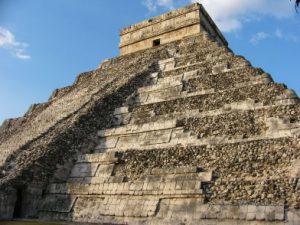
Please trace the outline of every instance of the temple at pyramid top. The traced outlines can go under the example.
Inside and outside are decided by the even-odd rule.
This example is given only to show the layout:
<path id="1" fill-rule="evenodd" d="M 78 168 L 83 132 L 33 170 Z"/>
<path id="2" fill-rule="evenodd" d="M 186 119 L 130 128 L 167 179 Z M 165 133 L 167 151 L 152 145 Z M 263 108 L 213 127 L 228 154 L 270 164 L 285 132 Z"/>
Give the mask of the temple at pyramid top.
<path id="1" fill-rule="evenodd" d="M 214 22 L 208 14 L 202 5 L 198 3 L 194 3 L 185 7 L 166 13 L 161 15 L 130 26 L 121 30 L 120 35 L 120 54 L 123 55 L 154 47 L 159 45 L 168 43 L 190 36 L 197 34 L 201 32 L 206 32 L 210 35 L 212 39 L 218 42 L 220 46 L 227 46 L 228 44 L 226 40 Z"/>

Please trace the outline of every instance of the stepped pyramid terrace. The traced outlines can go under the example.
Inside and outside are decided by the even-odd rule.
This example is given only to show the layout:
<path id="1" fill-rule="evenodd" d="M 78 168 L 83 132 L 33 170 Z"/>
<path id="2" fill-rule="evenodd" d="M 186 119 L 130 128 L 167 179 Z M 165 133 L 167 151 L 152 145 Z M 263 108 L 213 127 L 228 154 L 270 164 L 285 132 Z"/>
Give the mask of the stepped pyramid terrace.
<path id="1" fill-rule="evenodd" d="M 275 83 L 270 75 L 262 69 L 253 67 L 244 57 L 236 55 L 228 48 L 228 43 L 201 4 L 193 4 L 131 26 L 120 31 L 120 56 L 101 63 L 98 69 L 80 74 L 73 85 L 54 91 L 47 103 L 33 104 L 23 117 L 4 121 L 0 129 L 0 220 L 19 218 L 52 221 L 66 221 L 101 224 L 164 225 L 300 225 L 300 107 L 298 95 L 283 84 Z"/>

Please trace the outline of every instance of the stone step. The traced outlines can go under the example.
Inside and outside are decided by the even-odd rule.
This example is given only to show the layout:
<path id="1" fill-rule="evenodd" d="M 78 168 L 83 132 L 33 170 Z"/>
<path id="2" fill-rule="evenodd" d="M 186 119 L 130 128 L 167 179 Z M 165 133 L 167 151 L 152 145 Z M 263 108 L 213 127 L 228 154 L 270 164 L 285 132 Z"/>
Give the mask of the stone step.
<path id="1" fill-rule="evenodd" d="M 113 196 L 108 196 L 104 198 L 86 197 L 79 197 L 74 207 L 74 219 L 79 222 L 91 222 L 99 218 L 99 214 L 101 216 L 134 217 L 150 217 L 154 216 L 156 211 L 159 204 L 159 198 L 149 198 L 151 199 L 143 198 L 139 198 L 127 196 L 121 198 Z M 86 218 L 90 219 L 87 221 L 84 219 Z"/>
<path id="2" fill-rule="evenodd" d="M 98 131 L 99 138 L 99 144 L 96 148 L 96 151 L 102 151 L 109 148 L 109 151 L 117 151 L 127 149 L 138 148 L 142 148 L 146 146 L 158 145 L 160 144 L 173 142 L 171 140 L 175 138 L 183 138 L 187 135 L 181 136 L 179 135 L 183 133 L 183 129 L 176 129 L 177 124 L 177 120 L 165 120 L 167 121 L 160 122 L 148 123 L 140 125 L 128 125 L 116 128 Z"/>
<path id="3" fill-rule="evenodd" d="M 92 222 L 97 219 L 101 216 L 112 216 L 141 217 L 145 217 L 154 216 L 157 207 L 159 203 L 159 198 L 150 198 L 130 196 L 109 196 L 101 197 L 103 196 L 95 197 L 83 196 L 77 197 L 75 201 L 70 202 L 68 195 L 62 196 L 54 195 L 50 195 L 46 197 L 44 202 L 40 209 L 42 212 L 42 217 L 46 218 L 49 217 L 48 211 L 53 219 L 53 215 L 50 214 L 54 212 L 60 213 L 71 212 L 72 208 L 72 218 L 78 222 Z M 63 204 L 57 204 L 58 202 Z"/>
<path id="4" fill-rule="evenodd" d="M 236 111 L 261 110 L 265 110 L 270 113 L 266 113 L 266 117 L 272 117 L 275 115 L 282 117 L 285 114 L 289 115 L 295 119 L 300 113 L 300 106 L 297 99 L 293 99 L 277 100 L 274 104 L 270 105 L 265 105 L 261 102 L 257 102 L 253 100 L 249 99 L 244 101 L 230 103 L 223 105 L 220 109 L 212 110 L 201 112 L 197 109 L 176 112 L 172 112 L 168 114 L 152 117 L 149 121 L 145 120 L 146 123 L 151 121 L 153 122 L 162 123 L 167 120 L 175 118 L 179 121 L 186 118 L 192 117 L 199 118 L 211 116 L 217 116 L 223 114 L 225 114 Z M 277 114 L 271 113 L 271 111 L 278 112 Z M 290 111 L 286 109 L 290 107 Z M 293 115 L 288 112 L 293 112 Z M 283 111 L 284 113 L 278 113 Z"/>
<path id="5" fill-rule="evenodd" d="M 245 78 L 242 83 L 235 83 L 231 81 L 225 82 L 224 83 L 220 82 L 220 84 L 213 82 L 215 80 L 211 80 L 209 84 L 202 85 L 201 78 L 193 79 L 191 77 L 191 72 L 189 75 L 189 79 L 184 78 L 186 75 L 180 75 L 171 78 L 173 79 L 177 79 L 176 83 L 171 81 L 167 88 L 161 85 L 154 85 L 145 87 L 138 91 L 136 97 L 132 102 L 142 105 L 149 104 L 166 101 L 179 98 L 184 98 L 197 95 L 201 95 L 212 94 L 216 92 L 245 87 L 248 86 L 260 84 L 267 84 L 272 82 L 272 81 L 267 74 L 250 78 L 249 78 L 247 82 Z M 157 80 L 161 80 L 170 80 L 169 76 L 168 78 L 161 78 Z M 183 90 L 186 89 L 187 91 Z"/>
<path id="6" fill-rule="evenodd" d="M 81 162 L 77 162 L 73 167 L 71 172 L 69 176 L 70 179 L 75 178 L 80 178 L 82 179 L 92 177 L 101 177 L 108 178 L 111 176 L 112 176 L 115 164 L 110 164 L 104 165 L 99 163 Z"/>
<path id="7" fill-rule="evenodd" d="M 108 148 L 96 149 L 96 151 L 109 151 L 107 152 L 115 151 L 119 151 L 121 152 L 131 150 L 139 150 L 139 151 L 156 149 L 167 148 L 171 148 L 175 146 L 187 146 L 185 145 L 194 146 L 202 146 L 219 145 L 248 142 L 262 140 L 267 140 L 280 138 L 291 137 L 300 137 L 300 127 L 299 123 L 293 126 L 295 128 L 290 129 L 289 125 L 286 125 L 277 130 L 273 130 L 269 131 L 269 129 L 263 134 L 249 136 L 242 134 L 237 134 L 233 136 L 224 135 L 219 132 L 216 134 L 211 136 L 199 138 L 190 132 L 184 132 L 184 128 L 180 127 L 175 129 L 169 141 L 162 142 L 160 141 L 147 145 L 141 145 L 138 141 L 136 138 L 136 144 L 117 147 L 112 148 Z"/>
<path id="8" fill-rule="evenodd" d="M 212 182 L 213 172 L 214 171 L 200 172 L 198 167 L 181 167 L 174 169 L 160 169 L 152 170 L 151 174 L 140 178 L 139 180 L 133 181 L 129 181 L 124 177 L 119 177 L 111 176 L 111 173 L 104 167 L 104 173 L 100 170 L 92 177 L 88 181 L 83 179 L 83 180 L 72 181 L 68 183 L 55 183 L 48 186 L 47 193 L 52 194 L 65 194 L 86 195 L 90 194 L 105 195 L 109 194 L 118 195 L 156 195 L 154 194 L 163 195 L 176 195 L 197 194 L 197 195 L 202 193 L 201 186 L 202 182 Z M 169 172 L 166 175 L 165 171 Z M 110 178 L 108 179 L 102 179 L 104 178 Z"/>
<path id="9" fill-rule="evenodd" d="M 58 195 L 55 194 L 51 195 L 46 195 L 41 203 L 41 204 L 39 207 L 40 211 L 44 211 L 57 212 L 66 213 L 71 211 L 77 199 L 75 196 L 65 195 Z"/>
<path id="10" fill-rule="evenodd" d="M 98 131 L 98 136 L 102 138 L 111 136 L 115 136 L 132 134 L 149 132 L 153 131 L 164 130 L 174 128 L 176 127 L 177 121 L 176 119 L 172 120 L 168 120 L 161 122 L 145 123 L 147 124 L 137 125 L 131 124 L 114 128 L 110 129 L 107 129 Z"/>
<path id="11" fill-rule="evenodd" d="M 160 175 L 177 174 L 183 174 L 192 173 L 196 173 L 201 169 L 197 167 L 179 167 L 177 168 L 155 168 L 151 170 L 151 174 L 154 175 Z"/>
<path id="12" fill-rule="evenodd" d="M 190 71 L 199 70 L 201 74 L 205 74 L 218 73 L 229 70 L 230 69 L 243 67 L 248 66 L 250 66 L 249 62 L 243 58 L 242 57 L 232 56 L 224 56 L 224 58 L 217 58 L 219 57 L 212 58 L 208 59 L 210 60 L 194 63 L 195 64 L 186 65 L 179 67 L 175 67 L 174 69 L 166 71 L 162 71 L 157 75 L 160 77 L 167 77 L 176 76 Z"/>
<path id="13" fill-rule="evenodd" d="M 213 89 L 218 90 L 223 90 L 236 87 L 240 87 L 244 86 L 250 82 L 254 84 L 259 83 L 271 83 L 272 81 L 270 75 L 264 73 L 259 69 L 255 69 L 251 67 L 244 67 L 220 73 L 197 76 L 186 81 L 185 85 L 185 89 L 189 92 L 193 92 L 201 90 Z"/>
<path id="14" fill-rule="evenodd" d="M 174 57 L 167 59 L 158 61 L 159 70 L 162 71 L 166 71 L 174 69 L 175 65 L 175 58 Z"/>
<path id="15" fill-rule="evenodd" d="M 162 78 L 158 78 L 157 83 L 150 86 L 146 86 L 138 89 L 137 93 L 139 94 L 147 92 L 151 92 L 161 90 L 167 89 L 171 87 L 181 86 L 182 84 L 182 80 L 184 80 L 184 74 L 180 75 L 171 77 Z"/>
<path id="16" fill-rule="evenodd" d="M 94 163 L 109 164 L 113 164 L 117 162 L 118 161 L 118 157 L 117 157 L 115 152 L 109 152 L 105 153 L 101 153 L 87 154 L 80 155 L 77 160 L 77 163 Z"/>
<path id="17" fill-rule="evenodd" d="M 283 85 L 271 83 L 267 84 L 263 83 L 261 84 L 256 84 L 249 86 L 246 85 L 242 87 L 234 88 L 208 94 L 199 95 L 199 93 L 189 93 L 184 97 L 151 103 L 137 106 L 133 107 L 131 117 L 132 115 L 132 123 L 138 124 L 150 122 L 152 118 L 166 114 L 183 112 L 189 110 L 199 109 L 199 112 L 202 112 L 220 109 L 225 105 L 240 101 L 252 100 L 256 102 L 265 105 L 274 105 L 278 101 L 285 101 L 289 99 L 299 101 L 299 100 L 285 94 L 288 92 Z"/>
<path id="18" fill-rule="evenodd" d="M 155 166 L 172 166 L 174 162 L 182 162 L 188 165 L 194 165 L 200 162 L 208 168 L 215 167 L 222 173 L 215 173 L 219 175 L 216 181 L 222 182 L 222 184 L 215 182 L 213 186 L 219 188 L 218 192 L 212 189 L 218 201 L 218 195 L 222 201 L 224 195 L 235 193 L 235 196 L 239 196 L 239 189 L 243 194 L 243 198 L 249 197 L 246 201 L 254 201 L 251 194 L 246 195 L 245 190 L 259 190 L 259 197 L 254 200 L 259 201 L 261 194 L 275 193 L 273 189 L 259 189 L 267 184 L 271 186 L 276 185 L 276 198 L 280 198 L 282 193 L 290 187 L 289 178 L 289 171 L 285 171 L 296 164 L 289 163 L 289 160 L 298 156 L 297 149 L 300 143 L 297 138 L 284 138 L 280 140 L 263 139 L 259 141 L 245 143 L 231 144 L 223 144 L 220 146 L 206 146 L 201 147 L 197 145 L 193 147 L 184 147 L 182 148 L 176 147 L 172 149 L 158 149 L 155 151 L 142 152 L 136 153 L 133 151 L 123 154 L 130 157 L 124 157 L 127 163 L 124 173 L 130 173 L 126 168 L 132 168 L 131 159 L 134 159 L 134 164 L 136 164 L 136 174 L 130 174 L 138 179 L 138 173 L 143 174 L 148 172 Z M 269 167 L 274 167 L 274 171 L 269 174 L 265 174 L 264 168 Z M 277 160 L 282 164 L 287 165 L 287 167 L 279 168 L 273 165 Z M 139 161 L 147 157 L 150 159 L 145 165 L 141 165 Z M 249 181 L 252 174 L 254 179 Z M 227 180 L 232 179 L 232 182 L 227 182 Z M 276 200 L 271 203 L 280 202 Z M 280 175 L 280 179 L 276 178 Z M 269 179 L 274 179 L 274 182 Z"/>
<path id="19" fill-rule="evenodd" d="M 129 108 L 126 106 L 118 108 L 117 107 L 114 111 L 113 116 L 113 120 L 112 124 L 115 126 L 125 125 L 129 123 L 131 118 L 131 113 L 130 115 Z"/>
<path id="20" fill-rule="evenodd" d="M 140 178 L 141 180 L 148 181 L 170 182 L 187 181 L 185 180 L 192 181 L 211 182 L 213 178 L 213 170 L 208 171 L 204 172 L 199 172 L 197 167 L 180 167 L 175 169 L 173 168 L 166 168 L 162 169 L 160 168 L 156 168 L 152 170 L 150 175 L 143 177 Z M 195 171 L 196 172 L 191 172 L 191 171 Z"/>
<path id="21" fill-rule="evenodd" d="M 283 204 L 272 205 L 250 204 L 238 205 L 222 204 L 203 204 L 203 199 L 195 197 L 183 198 L 167 198 L 136 196 L 88 196 L 81 196 L 74 199 L 70 200 L 70 196 L 49 195 L 40 207 L 42 218 L 56 218 L 55 212 L 60 213 L 70 213 L 73 208 L 73 219 L 79 222 L 93 222 L 98 221 L 99 216 L 114 216 L 118 218 L 122 217 L 141 218 L 151 217 L 156 215 L 156 219 L 162 219 L 169 218 L 169 221 L 183 221 L 190 222 L 197 220 L 207 222 L 209 221 L 216 222 L 227 220 L 230 224 L 232 219 L 244 224 L 244 220 L 252 223 L 257 221 L 260 223 L 268 222 L 268 224 L 275 223 L 283 223 L 288 216 L 289 221 L 296 221 L 292 224 L 297 224 L 298 212 L 291 210 L 286 214 L 285 208 Z M 55 204 L 59 199 L 61 204 Z M 159 220 L 157 224 L 162 224 Z"/>
<path id="22" fill-rule="evenodd" d="M 241 140 L 250 140 L 255 139 L 260 135 L 265 138 L 294 136 L 297 135 L 299 128 L 299 123 L 289 122 L 293 117 L 286 117 L 282 122 L 279 118 L 272 118 L 265 120 L 272 111 L 280 111 L 277 105 L 264 106 L 260 103 L 255 103 L 255 101 L 249 100 L 243 102 L 224 105 L 222 109 L 200 113 L 196 110 L 188 113 L 181 114 L 181 121 L 176 122 L 176 120 L 169 121 L 166 123 L 172 126 L 166 128 L 172 128 L 172 131 L 167 129 L 168 136 L 167 141 L 155 140 L 151 144 L 152 135 L 158 135 L 162 133 L 154 134 L 150 132 L 147 137 L 143 133 L 138 135 L 124 135 L 126 130 L 130 131 L 126 134 L 138 131 L 144 131 L 152 127 L 156 127 L 152 124 L 160 124 L 161 128 L 164 129 L 164 123 L 159 121 L 155 123 L 151 123 L 140 125 L 141 128 L 136 130 L 136 126 L 133 124 L 134 129 L 128 128 L 129 126 L 120 128 L 120 132 L 113 133 L 114 129 L 110 130 L 107 130 L 107 136 L 112 135 L 108 138 L 103 139 L 104 142 L 108 142 L 114 139 L 114 143 L 118 143 L 120 137 L 124 144 L 109 146 L 103 144 L 102 149 L 109 149 L 109 151 L 124 151 L 130 149 L 148 149 L 162 147 L 168 147 L 180 144 L 198 144 L 202 145 L 214 143 L 215 144 L 225 143 L 231 139 L 236 141 Z M 205 129 L 206 124 L 210 124 L 212 123 L 206 120 L 211 120 L 218 124 L 214 126 L 210 126 L 212 129 Z M 191 127 L 198 127 L 204 132 L 199 132 L 190 128 Z M 240 125 L 247 125 L 247 129 L 243 128 L 237 129 Z M 236 115 L 234 120 L 227 118 L 227 116 Z M 229 125 L 233 123 L 238 123 L 231 129 Z M 196 134 L 202 139 L 198 139 L 192 133 Z M 250 119 L 250 123 L 245 123 L 246 119 Z M 269 112 L 265 114 L 263 110 L 269 110 Z M 176 123 L 180 124 L 181 127 L 176 127 Z M 169 139 L 169 133 L 172 133 L 171 137 Z M 256 133 L 256 130 L 261 132 L 263 133 Z M 113 135 L 120 135 L 117 137 L 113 137 Z M 287 105 L 282 105 L 283 109 Z M 198 124 L 200 120 L 203 124 Z M 144 139 L 148 137 L 148 141 Z M 240 118 L 243 121 L 239 122 Z M 253 112 L 250 116 L 248 114 Z M 148 128 L 144 130 L 143 127 Z"/>
<path id="23" fill-rule="evenodd" d="M 96 148 L 96 150 L 110 149 L 112 151 L 120 149 L 137 148 L 142 147 L 146 145 L 149 145 L 165 143 L 170 142 L 170 138 L 172 133 L 172 129 L 167 129 L 163 130 L 159 130 L 142 133 L 135 133 L 127 135 L 111 136 L 103 138 L 100 139 L 99 143 L 100 143 Z"/>
<path id="24" fill-rule="evenodd" d="M 167 89 L 172 87 L 181 86 L 183 85 L 183 82 L 193 82 L 197 81 L 199 83 L 205 79 L 205 82 L 213 82 L 212 87 L 215 82 L 220 82 L 224 83 L 223 79 L 235 79 L 234 83 L 242 84 L 248 81 L 258 81 L 262 79 L 266 80 L 271 81 L 270 75 L 266 74 L 260 75 L 263 73 L 260 69 L 256 69 L 251 67 L 239 67 L 225 70 L 219 73 L 214 73 L 202 75 L 200 74 L 200 70 L 195 70 L 183 73 L 175 76 L 158 78 L 156 82 L 151 85 L 143 87 L 138 89 L 137 93 L 140 94 L 148 92 L 152 92 Z M 236 82 L 237 78 L 241 81 Z M 242 76 L 238 73 L 243 73 L 243 76 Z M 230 80 L 228 83 L 233 81 Z M 220 77 L 218 76 L 222 76 L 222 79 Z M 205 88 L 208 89 L 210 88 Z"/>
<path id="25" fill-rule="evenodd" d="M 216 43 L 209 41 L 208 42 L 198 43 L 192 43 L 181 47 L 178 52 L 177 54 L 179 57 L 192 56 L 197 54 L 199 55 L 203 55 L 205 51 L 208 51 L 213 52 L 223 47 L 216 45 Z M 228 52 L 232 52 L 228 49 L 227 50 Z"/>
<path id="26" fill-rule="evenodd" d="M 106 177 L 105 174 L 102 174 L 102 176 L 90 176 L 86 177 L 74 178 L 69 177 L 67 181 L 68 183 L 79 184 L 93 184 L 110 183 L 121 183 L 126 181 L 127 179 L 127 177 L 123 176 L 110 176 L 109 173 Z"/>
<path id="27" fill-rule="evenodd" d="M 94 152 L 103 152 L 105 151 L 110 152 L 121 151 L 125 151 L 129 149 L 141 149 L 139 150 L 145 149 L 162 147 L 169 146 L 173 146 L 179 144 L 194 142 L 198 139 L 192 135 L 188 132 L 185 132 L 183 128 L 177 127 L 172 128 L 159 130 L 148 131 L 148 132 L 126 134 L 122 135 L 111 136 L 100 138 L 99 143 Z"/>
<path id="28" fill-rule="evenodd" d="M 268 129 L 269 128 L 266 120 L 263 114 L 260 114 L 254 111 L 250 110 L 251 111 L 246 111 L 232 112 L 224 114 L 210 116 L 198 118 L 196 117 L 189 117 L 178 122 L 182 125 L 186 131 L 189 131 L 195 134 L 198 138 L 203 139 L 211 137 L 221 136 L 226 136 L 228 139 L 238 137 L 242 137 L 246 138 L 258 136 L 265 136 Z"/>
<path id="29" fill-rule="evenodd" d="M 160 209 L 157 216 L 159 218 L 165 218 L 167 215 L 173 221 L 184 220 L 189 224 L 193 224 L 193 221 L 204 221 L 203 225 L 204 224 L 248 224 L 284 224 L 285 216 L 285 210 L 284 205 L 254 205 L 256 204 L 251 205 L 247 204 L 243 205 L 215 204 L 203 204 L 195 199 L 191 198 L 187 199 L 163 199 L 160 203 Z M 231 222 L 231 219 L 236 220 Z M 220 223 L 225 220 L 225 223 Z M 191 213 L 187 213 L 188 210 Z M 243 221 L 243 220 L 247 222 L 245 223 Z M 211 221 L 212 223 L 208 222 Z"/>
<path id="30" fill-rule="evenodd" d="M 232 56 L 234 55 L 230 52 L 229 52 L 227 48 L 223 47 L 217 47 L 217 46 L 213 48 L 209 48 L 201 49 L 198 51 L 197 51 L 183 55 L 179 55 L 181 56 L 175 58 L 175 63 L 176 67 L 184 66 L 198 62 L 210 60 L 213 58 L 221 56 L 225 57 L 226 56 Z"/>
<path id="31" fill-rule="evenodd" d="M 267 131 L 265 135 L 257 135 L 249 137 L 245 137 L 244 135 L 237 135 L 233 137 L 228 137 L 228 135 L 220 135 L 212 136 L 191 141 L 186 143 L 186 145 L 195 146 L 203 146 L 222 145 L 239 143 L 252 142 L 252 141 L 267 140 L 283 138 L 295 137 L 296 138 L 300 137 L 300 128 L 296 128 L 294 129 L 278 130 L 276 131 L 268 132 Z M 171 147 L 170 144 L 169 146 L 165 146 L 167 147 Z"/>
<path id="32" fill-rule="evenodd" d="M 276 106 L 263 107 L 250 109 L 244 108 L 241 106 L 237 109 L 244 109 L 239 111 L 233 110 L 223 111 L 207 113 L 204 115 L 192 117 L 193 116 L 186 117 L 177 122 L 186 130 L 196 134 L 202 138 L 221 134 L 226 135 L 229 137 L 234 137 L 231 135 L 238 135 L 238 133 L 248 136 L 255 135 L 269 136 L 286 131 L 290 133 L 299 129 L 300 124 L 299 122 L 300 116 L 290 115 L 283 113 L 279 111 L 280 107 Z M 300 106 L 298 103 L 294 108 L 295 112 L 300 112 Z"/>
<path id="33" fill-rule="evenodd" d="M 186 178 L 182 175 L 171 179 L 165 180 L 161 177 L 155 181 L 154 180 L 146 181 L 127 182 L 109 183 L 108 182 L 102 183 L 79 183 L 51 184 L 48 189 L 49 194 L 56 194 L 89 195 L 134 195 L 138 196 L 147 195 L 165 195 L 170 196 L 197 195 L 201 195 L 203 192 L 201 188 L 201 181 L 200 181 L 201 177 L 193 176 L 192 175 L 190 179 Z M 200 179 L 196 180 L 194 178 L 200 178 Z"/>
<path id="34" fill-rule="evenodd" d="M 187 136 L 183 138 L 174 138 L 170 142 L 166 143 L 150 145 L 146 146 L 132 146 L 131 148 L 105 149 L 107 151 L 118 151 L 122 152 L 131 151 L 147 151 L 152 150 L 167 149 L 175 147 L 188 146 L 215 146 L 235 144 L 241 143 L 239 144 L 257 141 L 265 141 L 278 139 L 285 138 L 296 138 L 300 137 L 300 128 L 294 128 L 296 129 L 279 130 L 276 132 L 270 132 L 263 136 L 256 136 L 246 137 L 243 135 L 237 135 L 233 138 L 225 135 L 220 135 L 212 136 L 204 138 L 198 138 L 194 135 L 187 132 Z"/>

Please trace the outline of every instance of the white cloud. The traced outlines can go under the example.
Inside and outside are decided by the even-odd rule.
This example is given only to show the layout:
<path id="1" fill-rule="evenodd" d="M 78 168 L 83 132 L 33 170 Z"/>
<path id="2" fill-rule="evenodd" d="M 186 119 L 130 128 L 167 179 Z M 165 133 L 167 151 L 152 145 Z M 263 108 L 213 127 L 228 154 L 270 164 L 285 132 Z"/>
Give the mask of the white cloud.
<path id="1" fill-rule="evenodd" d="M 192 2 L 198 2 L 204 5 L 205 9 L 207 10 L 210 15 L 215 21 L 221 30 L 225 32 L 230 32 L 242 28 L 243 24 L 250 21 L 257 20 L 260 16 L 265 15 L 269 15 L 276 18 L 286 18 L 294 14 L 294 9 L 287 0 L 240 0 L 189 0 Z"/>
<path id="2" fill-rule="evenodd" d="M 174 9 L 174 4 L 173 0 L 158 0 L 156 1 L 158 6 L 164 7 L 168 9 Z"/>
<path id="3" fill-rule="evenodd" d="M 149 12 L 154 12 L 160 7 L 165 8 L 169 10 L 173 10 L 175 8 L 174 5 L 174 1 L 172 0 L 143 0 L 143 5 L 146 6 Z"/>
<path id="4" fill-rule="evenodd" d="M 254 34 L 250 40 L 250 42 L 254 45 L 256 45 L 261 41 L 270 37 L 271 37 L 271 35 L 265 32 L 259 32 L 255 34 Z"/>
<path id="5" fill-rule="evenodd" d="M 293 3 L 286 0 L 221 0 L 184 0 L 187 2 L 193 3 L 198 2 L 204 5 L 205 8 L 217 24 L 220 29 L 224 32 L 230 32 L 242 28 L 244 24 L 248 22 L 260 20 L 261 17 L 265 15 L 271 16 L 280 19 L 289 17 L 295 13 L 294 8 L 292 5 Z M 143 0 L 143 4 L 148 8 L 149 12 L 154 12 L 160 7 L 165 8 L 170 10 L 174 9 L 176 4 L 180 2 L 180 0 Z"/>
<path id="6" fill-rule="evenodd" d="M 15 41 L 14 39 L 15 39 L 13 34 L 9 31 L 1 27 L 0 28 L 0 47 L 2 47 L 6 45 L 14 45 Z"/>
<path id="7" fill-rule="evenodd" d="M 15 53 L 16 57 L 20 59 L 29 59 L 32 57 L 26 53 L 25 53 L 24 49 L 17 49 Z"/>
<path id="8" fill-rule="evenodd" d="M 153 0 L 143 0 L 143 5 L 147 7 L 148 11 L 152 12 L 156 11 L 157 7 L 154 3 Z"/>
<path id="9" fill-rule="evenodd" d="M 280 39 L 282 39 L 284 37 L 282 31 L 279 29 L 278 28 L 275 32 L 275 36 Z"/>
<path id="10" fill-rule="evenodd" d="M 5 48 L 12 52 L 13 56 L 14 55 L 18 58 L 23 60 L 32 58 L 30 57 L 31 56 L 27 54 L 25 50 L 28 46 L 28 44 L 26 43 L 16 41 L 15 36 L 9 30 L 2 27 L 0 27 L 0 48 Z"/>
<path id="11" fill-rule="evenodd" d="M 250 41 L 253 45 L 257 45 L 260 41 L 271 38 L 276 39 L 274 38 L 286 41 L 291 41 L 295 42 L 299 41 L 298 37 L 295 35 L 290 33 L 286 33 L 279 29 L 276 29 L 274 33 L 259 32 L 255 34 L 251 37 Z"/>
<path id="12" fill-rule="evenodd" d="M 274 36 L 279 39 L 282 39 L 286 41 L 290 41 L 297 42 L 299 40 L 298 36 L 295 35 L 290 33 L 286 33 L 279 29 L 276 29 Z"/>

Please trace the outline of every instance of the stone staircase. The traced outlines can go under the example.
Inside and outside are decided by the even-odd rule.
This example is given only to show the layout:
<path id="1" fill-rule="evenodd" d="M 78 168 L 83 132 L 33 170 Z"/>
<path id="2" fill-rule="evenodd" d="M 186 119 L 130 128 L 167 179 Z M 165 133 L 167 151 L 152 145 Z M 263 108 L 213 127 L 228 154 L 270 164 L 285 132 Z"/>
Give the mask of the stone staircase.
<path id="1" fill-rule="evenodd" d="M 228 48 L 220 47 L 208 39 L 206 35 L 200 34 L 175 43 L 179 46 L 173 57 L 157 62 L 157 71 L 149 74 L 145 85 L 129 96 L 121 107 L 115 108 L 110 124 L 104 129 L 97 131 L 98 144 L 91 153 L 79 155 L 66 181 L 62 183 L 51 183 L 48 187 L 39 214 L 42 219 L 74 220 L 78 222 L 146 224 L 298 224 L 300 213 L 292 207 L 297 201 L 298 173 L 293 171 L 294 177 L 292 182 L 291 169 L 300 155 L 300 113 L 299 100 L 295 93 L 281 84 L 274 83 L 270 75 L 260 69 L 254 68 L 242 57 L 234 55 Z"/>

